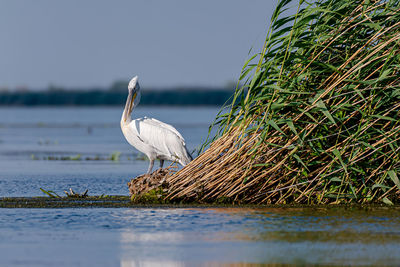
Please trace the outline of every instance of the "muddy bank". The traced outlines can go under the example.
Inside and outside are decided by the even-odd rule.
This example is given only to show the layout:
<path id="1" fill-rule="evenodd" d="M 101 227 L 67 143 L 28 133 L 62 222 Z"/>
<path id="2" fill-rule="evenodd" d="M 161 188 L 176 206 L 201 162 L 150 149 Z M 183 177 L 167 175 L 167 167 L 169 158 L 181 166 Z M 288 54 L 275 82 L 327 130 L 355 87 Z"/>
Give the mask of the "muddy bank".
<path id="1" fill-rule="evenodd" d="M 338 205 L 315 205 L 293 204 L 279 205 L 275 204 L 271 205 L 243 205 L 221 204 L 188 203 L 168 203 L 164 204 L 160 203 L 137 203 L 130 201 L 130 196 L 109 196 L 105 197 L 99 196 L 90 196 L 83 199 L 76 199 L 68 197 L 57 198 L 43 197 L 6 197 L 0 198 L 0 208 L 242 208 L 263 209 L 267 208 L 280 209 L 304 209 L 302 208 L 320 210 L 333 210 L 338 209 L 343 210 L 366 210 L 380 208 L 394 210 L 400 209 L 400 205 L 389 206 L 382 204 L 374 204 L 362 205 L 358 204 Z"/>
<path id="2" fill-rule="evenodd" d="M 176 168 L 171 166 L 169 167 L 155 170 L 155 171 L 149 174 L 144 174 L 134 178 L 129 182 L 127 183 L 129 190 L 130 195 L 132 203 L 150 203 L 154 204 L 158 203 L 162 204 L 181 203 L 199 203 L 194 199 L 175 199 L 171 200 L 168 196 L 171 192 L 171 186 L 170 179 L 172 175 L 176 172 Z"/>
<path id="3" fill-rule="evenodd" d="M 63 208 L 86 207 L 126 207 L 130 205 L 130 198 L 127 196 L 109 196 L 105 197 L 95 196 L 90 196 L 82 199 L 77 198 L 65 197 L 56 198 L 46 197 L 8 197 L 0 198 L 0 208 Z"/>
<path id="4" fill-rule="evenodd" d="M 190 196 L 175 198 L 171 197 L 175 189 L 174 184 L 171 179 L 178 169 L 173 166 L 169 166 L 169 167 L 157 170 L 149 174 L 144 174 L 134 178 L 129 182 L 127 183 L 132 201 L 134 203 L 153 203 L 168 204 L 181 203 L 190 204 L 192 203 L 199 204 L 205 203 L 213 205 L 224 204 L 241 204 L 240 202 L 227 198 L 220 198 L 212 202 L 205 202 L 200 200 L 201 191 L 192 192 Z"/>
<path id="5" fill-rule="evenodd" d="M 236 207 L 255 207 L 257 206 L 239 205 L 232 206 L 234 205 L 191 203 L 172 203 L 142 202 L 132 202 L 129 196 L 89 196 L 85 198 L 58 197 L 60 198 L 44 197 L 4 197 L 0 198 L 0 208 L 208 208 L 213 207 L 217 208 Z"/>
<path id="6" fill-rule="evenodd" d="M 99 196 L 88 196 L 90 197 L 83 198 L 77 199 L 79 198 L 63 197 L 59 198 L 43 197 L 8 197 L 0 198 L 0 208 L 83 208 L 87 207 L 94 208 L 117 208 L 130 207 L 134 208 L 136 207 L 140 208 L 151 207 L 174 207 L 185 206 L 176 204 L 174 205 L 166 205 L 144 204 L 146 203 L 136 204 L 131 202 L 129 196 L 109 196 L 105 197 Z"/>

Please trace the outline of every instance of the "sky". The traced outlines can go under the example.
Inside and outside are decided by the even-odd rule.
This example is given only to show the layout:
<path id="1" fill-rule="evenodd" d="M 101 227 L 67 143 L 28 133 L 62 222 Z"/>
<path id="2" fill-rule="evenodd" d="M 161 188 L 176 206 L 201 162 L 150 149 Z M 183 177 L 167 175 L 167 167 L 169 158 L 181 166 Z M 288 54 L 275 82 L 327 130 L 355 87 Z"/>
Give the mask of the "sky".
<path id="1" fill-rule="evenodd" d="M 66 88 L 78 88 L 107 87 L 117 80 L 128 80 L 137 74 L 142 86 L 164 87 L 185 86 L 205 86 L 220 87 L 237 80 L 244 62 L 249 56 L 249 51 L 258 52 L 263 43 L 268 27 L 270 18 L 278 0 L 253 0 L 249 1 L 231 0 L 205 0 L 199 1 L 185 0 L 135 0 L 118 0 L 114 1 L 102 0 L 70 0 L 66 1 L 44 0 L 0 0 L 0 89 L 45 89 L 51 86 Z"/>

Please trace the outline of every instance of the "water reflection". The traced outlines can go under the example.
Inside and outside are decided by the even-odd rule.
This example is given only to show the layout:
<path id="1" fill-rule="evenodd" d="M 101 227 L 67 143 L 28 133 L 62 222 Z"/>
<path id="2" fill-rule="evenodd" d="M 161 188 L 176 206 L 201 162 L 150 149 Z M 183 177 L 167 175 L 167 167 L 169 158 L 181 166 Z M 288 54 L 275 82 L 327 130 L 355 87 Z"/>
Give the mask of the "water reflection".
<path id="1" fill-rule="evenodd" d="M 141 208 L 137 209 L 121 208 L 88 208 L 84 209 L 2 209 L 0 219 L 0 266 L 38 265 L 51 266 L 91 265 L 98 266 L 179 266 L 242 266 L 258 264 L 347 265 L 397 265 L 400 261 L 399 237 L 400 233 L 400 216 L 398 208 L 387 209 L 383 208 L 363 209 L 329 208 L 325 209 L 305 208 L 267 208 L 263 209 L 235 208 Z"/>
<path id="2" fill-rule="evenodd" d="M 348 210 L 341 208 L 318 209 L 310 208 L 285 208 L 263 209 L 231 208 L 229 209 L 220 208 L 216 209 L 184 209 L 158 210 L 153 218 L 148 214 L 141 217 L 143 225 L 137 225 L 138 210 L 126 210 L 123 215 L 130 224 L 120 232 L 122 266 L 147 266 L 147 264 L 161 264 L 165 261 L 172 266 L 210 265 L 215 266 L 243 266 L 266 263 L 281 264 L 297 264 L 362 265 L 379 264 L 392 265 L 400 261 L 398 244 L 400 240 L 400 216 L 398 209 L 388 210 L 384 208 L 364 209 L 356 208 Z M 150 232 L 144 232 L 143 227 L 153 228 Z"/>

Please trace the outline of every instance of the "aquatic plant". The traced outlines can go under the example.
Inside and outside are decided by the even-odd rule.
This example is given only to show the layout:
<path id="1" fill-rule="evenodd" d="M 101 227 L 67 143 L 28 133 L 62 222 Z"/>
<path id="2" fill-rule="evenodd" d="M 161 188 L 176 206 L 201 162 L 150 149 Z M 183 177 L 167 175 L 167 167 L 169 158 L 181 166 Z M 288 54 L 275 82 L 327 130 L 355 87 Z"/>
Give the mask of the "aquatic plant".
<path id="1" fill-rule="evenodd" d="M 51 156 L 43 157 L 43 160 L 55 160 L 68 161 L 70 160 L 75 161 L 79 161 L 81 160 L 81 156 L 82 155 L 78 154 L 74 156 L 61 156 L 59 157 L 55 156 Z M 33 160 L 37 160 L 40 159 L 33 154 L 31 156 Z"/>
<path id="2" fill-rule="evenodd" d="M 69 160 L 77 161 L 81 160 L 81 155 L 79 154 L 75 155 L 77 156 L 73 156 L 69 157 Z"/>
<path id="3" fill-rule="evenodd" d="M 62 197 L 58 195 L 58 194 L 51 190 L 46 190 L 42 188 L 39 188 L 42 192 L 52 198 L 58 198 Z"/>
<path id="4" fill-rule="evenodd" d="M 78 193 L 72 190 L 72 188 L 70 188 L 69 191 L 64 191 L 64 192 L 68 198 L 84 198 L 88 197 L 88 189 L 87 189 L 82 193 Z M 46 190 L 42 188 L 39 188 L 43 193 L 47 195 L 51 198 L 63 198 L 55 192 L 51 190 Z M 103 197 L 103 194 L 102 196 L 99 197 Z"/>
<path id="5" fill-rule="evenodd" d="M 116 162 L 119 161 L 121 153 L 122 152 L 116 151 L 115 151 L 111 154 L 110 159 L 111 160 Z"/>
<path id="6" fill-rule="evenodd" d="M 236 89 L 229 112 L 219 115 L 216 122 L 217 134 L 211 141 L 210 147 L 186 167 L 172 176 L 169 181 L 171 185 L 169 199 L 198 197 L 197 191 L 202 190 L 200 201 L 212 201 L 225 197 L 237 202 L 264 203 L 359 203 L 381 201 L 385 203 L 399 202 L 400 186 L 398 175 L 400 171 L 400 49 L 400 6 L 398 0 L 372 0 L 356 1 L 336 0 L 298 1 L 294 14 L 288 16 L 290 0 L 281 0 L 274 12 L 262 51 L 249 59 L 245 64 L 238 82 L 244 84 Z"/>
<path id="7" fill-rule="evenodd" d="M 31 154 L 31 159 L 34 160 L 40 160 L 61 161 L 79 161 L 83 160 L 88 161 L 104 161 L 108 160 L 112 161 L 117 162 L 120 160 L 121 152 L 117 151 L 112 152 L 109 157 L 102 157 L 98 155 L 97 155 L 93 157 L 88 156 L 83 158 L 81 154 L 77 154 L 72 156 L 55 156 L 51 155 L 47 156 L 39 157 L 34 154 Z"/>

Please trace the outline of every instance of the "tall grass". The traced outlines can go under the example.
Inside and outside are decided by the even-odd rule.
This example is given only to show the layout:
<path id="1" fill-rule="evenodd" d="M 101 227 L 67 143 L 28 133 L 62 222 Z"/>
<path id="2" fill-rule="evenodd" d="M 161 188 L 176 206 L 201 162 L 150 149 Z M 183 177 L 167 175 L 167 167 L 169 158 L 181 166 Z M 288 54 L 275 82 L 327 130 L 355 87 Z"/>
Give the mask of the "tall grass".
<path id="1" fill-rule="evenodd" d="M 196 198 L 207 202 L 226 197 L 233 200 L 254 203 L 337 203 L 382 201 L 386 203 L 399 202 L 400 146 L 400 9 L 398 0 L 374 1 L 321 0 L 312 2 L 281 0 L 275 10 L 262 51 L 246 62 L 239 80 L 244 86 L 237 88 L 228 113 L 220 115 L 217 119 L 218 132 L 207 150 L 182 170 L 171 177 L 172 188 L 169 198 Z M 285 15 L 295 9 L 295 14 Z"/>

